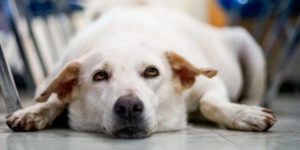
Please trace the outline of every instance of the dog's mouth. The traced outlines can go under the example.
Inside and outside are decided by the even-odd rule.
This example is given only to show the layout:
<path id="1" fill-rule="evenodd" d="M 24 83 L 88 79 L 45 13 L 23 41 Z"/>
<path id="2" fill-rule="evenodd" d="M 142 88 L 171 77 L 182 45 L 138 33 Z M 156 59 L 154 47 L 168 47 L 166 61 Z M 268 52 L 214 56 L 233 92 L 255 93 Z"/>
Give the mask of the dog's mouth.
<path id="1" fill-rule="evenodd" d="M 149 136 L 149 134 L 144 130 L 137 127 L 124 127 L 126 128 L 122 128 L 114 132 L 113 136 L 116 138 L 123 138 L 130 139 L 145 138 Z"/>

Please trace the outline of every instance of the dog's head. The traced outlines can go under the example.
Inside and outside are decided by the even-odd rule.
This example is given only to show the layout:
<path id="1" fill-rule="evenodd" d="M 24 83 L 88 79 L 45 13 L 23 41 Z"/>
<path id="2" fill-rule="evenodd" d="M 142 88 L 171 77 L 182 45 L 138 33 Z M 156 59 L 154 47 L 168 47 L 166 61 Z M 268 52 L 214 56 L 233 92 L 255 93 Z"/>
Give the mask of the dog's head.
<path id="1" fill-rule="evenodd" d="M 181 56 L 173 52 L 169 51 L 162 54 L 153 52 L 143 53 L 138 51 L 134 53 L 126 52 L 116 52 L 112 51 L 104 53 L 95 51 L 89 53 L 77 60 L 68 63 L 56 77 L 51 82 L 43 92 L 37 96 L 36 100 L 41 102 L 47 100 L 51 94 L 56 94 L 59 100 L 69 104 L 69 115 L 71 127 L 78 130 L 98 131 L 114 137 L 127 138 L 140 138 L 149 136 L 154 132 L 179 130 L 185 127 L 186 123 L 185 103 L 182 97 L 182 92 L 187 89 L 193 86 L 197 76 L 201 74 L 210 77 L 215 75 L 216 71 L 212 69 L 197 69 Z"/>

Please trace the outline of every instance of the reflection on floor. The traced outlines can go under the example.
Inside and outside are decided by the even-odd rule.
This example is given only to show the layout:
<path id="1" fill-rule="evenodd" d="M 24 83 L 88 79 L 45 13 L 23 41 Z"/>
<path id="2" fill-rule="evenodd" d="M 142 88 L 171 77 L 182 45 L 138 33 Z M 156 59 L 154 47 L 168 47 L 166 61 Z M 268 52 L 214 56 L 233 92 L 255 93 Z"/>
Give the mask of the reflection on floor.
<path id="1" fill-rule="evenodd" d="M 1 115 L 0 126 L 0 150 L 53 150 L 51 149 L 59 150 L 61 149 L 66 150 L 85 150 L 98 149 L 102 150 L 119 149 L 125 150 L 130 149 L 155 150 L 159 149 L 164 150 L 181 150 L 218 149 L 216 150 L 225 149 L 241 149 L 245 150 L 276 149 L 281 150 L 300 149 L 300 101 L 299 96 L 280 96 L 273 104 L 273 109 L 277 115 L 278 122 L 270 131 L 265 133 L 232 131 L 211 126 L 205 125 L 189 125 L 188 129 L 180 132 L 153 134 L 150 138 L 138 140 L 128 140 L 112 139 L 99 134 L 93 133 L 76 132 L 63 129 L 51 129 L 35 132 L 13 132 L 7 128 L 4 122 L 4 114 Z"/>

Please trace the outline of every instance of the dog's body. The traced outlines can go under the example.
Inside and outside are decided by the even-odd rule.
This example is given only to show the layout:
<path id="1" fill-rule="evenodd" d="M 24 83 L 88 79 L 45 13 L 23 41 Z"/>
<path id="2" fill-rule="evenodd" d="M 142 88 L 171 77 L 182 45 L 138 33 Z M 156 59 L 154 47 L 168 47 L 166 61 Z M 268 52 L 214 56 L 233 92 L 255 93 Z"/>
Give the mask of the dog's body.
<path id="1" fill-rule="evenodd" d="M 7 123 L 12 129 L 19 130 L 43 129 L 48 125 L 68 106 L 70 127 L 77 130 L 102 132 L 117 137 L 144 137 L 156 132 L 183 130 L 186 126 L 187 114 L 193 114 L 189 119 L 197 119 L 202 115 L 209 120 L 232 129 L 245 130 L 265 131 L 273 125 L 275 120 L 270 110 L 254 106 L 248 106 L 243 104 L 259 105 L 264 89 L 265 76 L 264 59 L 261 49 L 243 28 L 224 28 L 220 29 L 201 23 L 182 13 L 157 5 L 146 5 L 140 6 L 127 6 L 117 7 L 108 11 L 95 22 L 79 33 L 71 43 L 66 53 L 53 73 L 38 89 L 36 100 L 41 102 L 30 107 L 20 110 L 9 116 Z M 130 112 L 129 119 L 124 119 L 124 114 L 120 113 L 120 108 Z M 100 75 L 94 76 L 92 83 L 90 75 L 98 71 L 105 70 L 106 75 L 100 71 Z M 214 69 L 218 70 L 218 75 L 212 77 L 217 73 Z M 132 117 L 135 112 L 138 117 Z"/>

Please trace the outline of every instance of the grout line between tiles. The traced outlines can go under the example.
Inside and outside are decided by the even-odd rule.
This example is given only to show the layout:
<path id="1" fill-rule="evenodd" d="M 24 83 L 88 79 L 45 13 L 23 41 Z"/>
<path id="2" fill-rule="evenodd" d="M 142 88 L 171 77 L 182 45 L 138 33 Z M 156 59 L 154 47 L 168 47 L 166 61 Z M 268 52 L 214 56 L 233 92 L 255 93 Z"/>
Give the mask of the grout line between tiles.
<path id="1" fill-rule="evenodd" d="M 239 149 L 239 146 L 234 143 L 226 137 L 223 135 L 219 133 L 213 129 L 210 130 L 215 133 L 222 138 L 223 138 L 230 143 Z"/>

